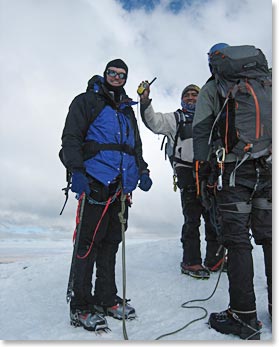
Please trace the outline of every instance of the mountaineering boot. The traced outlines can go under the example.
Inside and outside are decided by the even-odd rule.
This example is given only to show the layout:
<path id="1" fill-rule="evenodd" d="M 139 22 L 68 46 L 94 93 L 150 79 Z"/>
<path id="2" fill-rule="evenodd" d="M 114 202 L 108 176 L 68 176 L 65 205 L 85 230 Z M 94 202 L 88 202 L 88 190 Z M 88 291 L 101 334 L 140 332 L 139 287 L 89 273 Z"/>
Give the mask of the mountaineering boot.
<path id="1" fill-rule="evenodd" d="M 187 265 L 182 262 L 180 265 L 181 265 L 181 273 L 184 274 L 185 274 L 197 279 L 209 279 L 210 277 L 210 271 L 206 268 L 201 265 Z"/>
<path id="2" fill-rule="evenodd" d="M 227 258 L 224 259 L 226 260 L 221 259 L 217 262 L 210 262 L 206 260 L 204 263 L 204 266 L 211 272 L 218 272 L 221 268 L 222 270 L 222 272 L 227 272 Z"/>
<path id="3" fill-rule="evenodd" d="M 91 331 L 105 331 L 105 332 L 109 330 L 106 319 L 103 315 L 95 313 L 92 313 L 88 310 L 70 310 L 70 324 L 76 327 L 83 326 L 84 329 Z"/>
<path id="4" fill-rule="evenodd" d="M 123 301 L 120 297 L 116 296 L 116 302 L 114 306 L 109 307 L 98 305 L 94 305 L 94 309 L 98 312 L 103 314 L 107 316 L 110 316 L 116 319 L 122 320 L 123 318 Z M 125 318 L 126 319 L 130 320 L 136 318 L 136 314 L 135 310 L 132 306 L 127 303 L 127 302 L 131 300 L 125 300 L 124 314 Z"/>
<path id="5" fill-rule="evenodd" d="M 208 323 L 210 327 L 221 333 L 226 334 L 231 334 L 238 335 L 241 339 L 248 340 L 260 340 L 260 336 L 261 330 L 262 325 L 260 321 L 258 321 L 256 317 L 251 318 L 246 322 L 239 318 L 237 314 L 233 312 L 228 309 L 219 313 L 211 313 L 209 319 Z"/>

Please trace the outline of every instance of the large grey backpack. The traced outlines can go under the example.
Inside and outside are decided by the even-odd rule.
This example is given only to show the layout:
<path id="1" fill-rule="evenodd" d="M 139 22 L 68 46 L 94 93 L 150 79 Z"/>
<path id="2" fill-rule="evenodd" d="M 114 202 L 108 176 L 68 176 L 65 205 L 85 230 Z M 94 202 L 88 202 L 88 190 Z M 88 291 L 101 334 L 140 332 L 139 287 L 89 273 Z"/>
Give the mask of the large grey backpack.
<path id="1" fill-rule="evenodd" d="M 221 109 L 214 123 L 213 128 L 217 127 L 219 136 L 227 153 L 233 153 L 240 157 L 249 156 L 256 158 L 270 154 L 272 142 L 272 82 L 271 73 L 268 68 L 267 60 L 261 50 L 249 45 L 242 46 L 229 46 L 213 53 L 210 57 L 210 66 L 216 82 L 221 102 Z"/>

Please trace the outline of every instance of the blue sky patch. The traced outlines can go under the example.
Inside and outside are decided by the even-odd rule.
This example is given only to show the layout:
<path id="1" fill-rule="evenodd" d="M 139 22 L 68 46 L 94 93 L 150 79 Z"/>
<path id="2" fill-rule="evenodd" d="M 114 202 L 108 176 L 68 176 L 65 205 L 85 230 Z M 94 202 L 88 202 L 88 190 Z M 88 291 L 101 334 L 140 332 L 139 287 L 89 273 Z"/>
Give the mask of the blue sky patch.
<path id="1" fill-rule="evenodd" d="M 118 2 L 122 4 L 122 6 L 126 11 L 130 12 L 134 10 L 141 9 L 143 9 L 148 12 L 152 12 L 155 8 L 161 4 L 161 0 L 117 0 Z M 173 1 L 169 1 L 168 6 L 167 4 L 166 9 L 175 14 L 179 13 L 182 10 L 186 7 L 191 5 L 193 1 L 194 0 L 171 0 Z M 195 1 L 199 1 L 201 0 L 197 0 Z M 206 0 L 202 0 L 200 1 L 204 1 Z"/>
<path id="2" fill-rule="evenodd" d="M 129 12 L 139 9 L 144 9 L 148 12 L 150 12 L 154 9 L 156 5 L 160 4 L 160 0 L 116 0 L 120 3 L 121 3 L 123 8 Z"/>

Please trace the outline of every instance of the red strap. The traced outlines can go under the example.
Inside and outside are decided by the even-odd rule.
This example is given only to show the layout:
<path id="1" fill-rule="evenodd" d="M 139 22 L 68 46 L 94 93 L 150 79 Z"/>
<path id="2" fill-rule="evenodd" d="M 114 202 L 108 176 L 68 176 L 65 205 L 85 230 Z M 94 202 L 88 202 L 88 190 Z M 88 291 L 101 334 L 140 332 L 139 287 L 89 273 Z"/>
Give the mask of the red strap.
<path id="1" fill-rule="evenodd" d="M 212 268 L 211 266 L 211 271 L 215 271 L 222 263 L 224 260 L 225 262 L 225 257 L 221 258 Z"/>
<path id="2" fill-rule="evenodd" d="M 226 121 L 225 136 L 225 152 L 228 153 L 228 139 L 229 123 L 229 109 L 228 104 L 227 102 L 226 109 Z"/>
<path id="3" fill-rule="evenodd" d="M 249 92 L 250 92 L 253 97 L 255 103 L 256 115 L 256 139 L 259 139 L 260 135 L 260 108 L 257 96 L 254 90 L 250 84 L 246 81 L 246 87 Z"/>
<path id="4" fill-rule="evenodd" d="M 85 255 L 81 256 L 77 255 L 77 258 L 80 259 L 85 259 L 89 254 L 90 253 L 93 246 L 96 234 L 100 226 L 102 220 L 107 211 L 111 201 L 112 197 L 113 196 L 110 196 L 106 204 L 101 216 L 98 222 L 94 231 L 91 243 L 89 248 Z M 118 191 L 117 196 L 121 193 L 121 190 Z"/>

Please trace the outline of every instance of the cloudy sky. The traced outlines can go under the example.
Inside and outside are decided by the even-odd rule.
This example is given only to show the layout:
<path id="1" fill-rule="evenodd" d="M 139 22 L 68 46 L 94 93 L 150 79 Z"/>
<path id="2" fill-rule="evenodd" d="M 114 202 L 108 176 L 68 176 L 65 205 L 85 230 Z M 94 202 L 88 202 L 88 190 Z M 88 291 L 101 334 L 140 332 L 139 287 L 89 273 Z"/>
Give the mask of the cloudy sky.
<path id="1" fill-rule="evenodd" d="M 202 86 L 209 76 L 206 53 L 212 45 L 218 42 L 226 42 L 232 45 L 252 44 L 262 49 L 266 55 L 269 65 L 272 66 L 272 1 L 256 0 L 184 0 L 179 1 L 159 0 L 150 1 L 92 0 L 0 0 L 0 30 L 1 50 L 0 61 L 1 163 L 0 232 L 26 230 L 50 230 L 54 232 L 73 231 L 76 201 L 72 193 L 63 215 L 58 215 L 65 199 L 61 189 L 65 184 L 65 172 L 58 158 L 62 132 L 69 105 L 74 97 L 85 90 L 89 78 L 95 74 L 102 74 L 107 62 L 115 58 L 122 58 L 129 67 L 129 78 L 126 85 L 126 89 L 131 98 L 137 99 L 136 89 L 140 81 L 158 77 L 151 90 L 155 110 L 165 112 L 175 111 L 180 105 L 180 93 L 187 84 L 194 83 Z M 160 148 L 162 137 L 153 134 L 139 121 L 140 130 L 143 142 L 144 158 L 148 162 L 154 184 L 148 194 L 137 189 L 134 193 L 129 225 L 133 233 L 158 233 L 163 234 L 179 233 L 182 220 L 179 192 L 172 192 L 172 171 Z M 137 106 L 135 112 L 139 118 Z"/>

